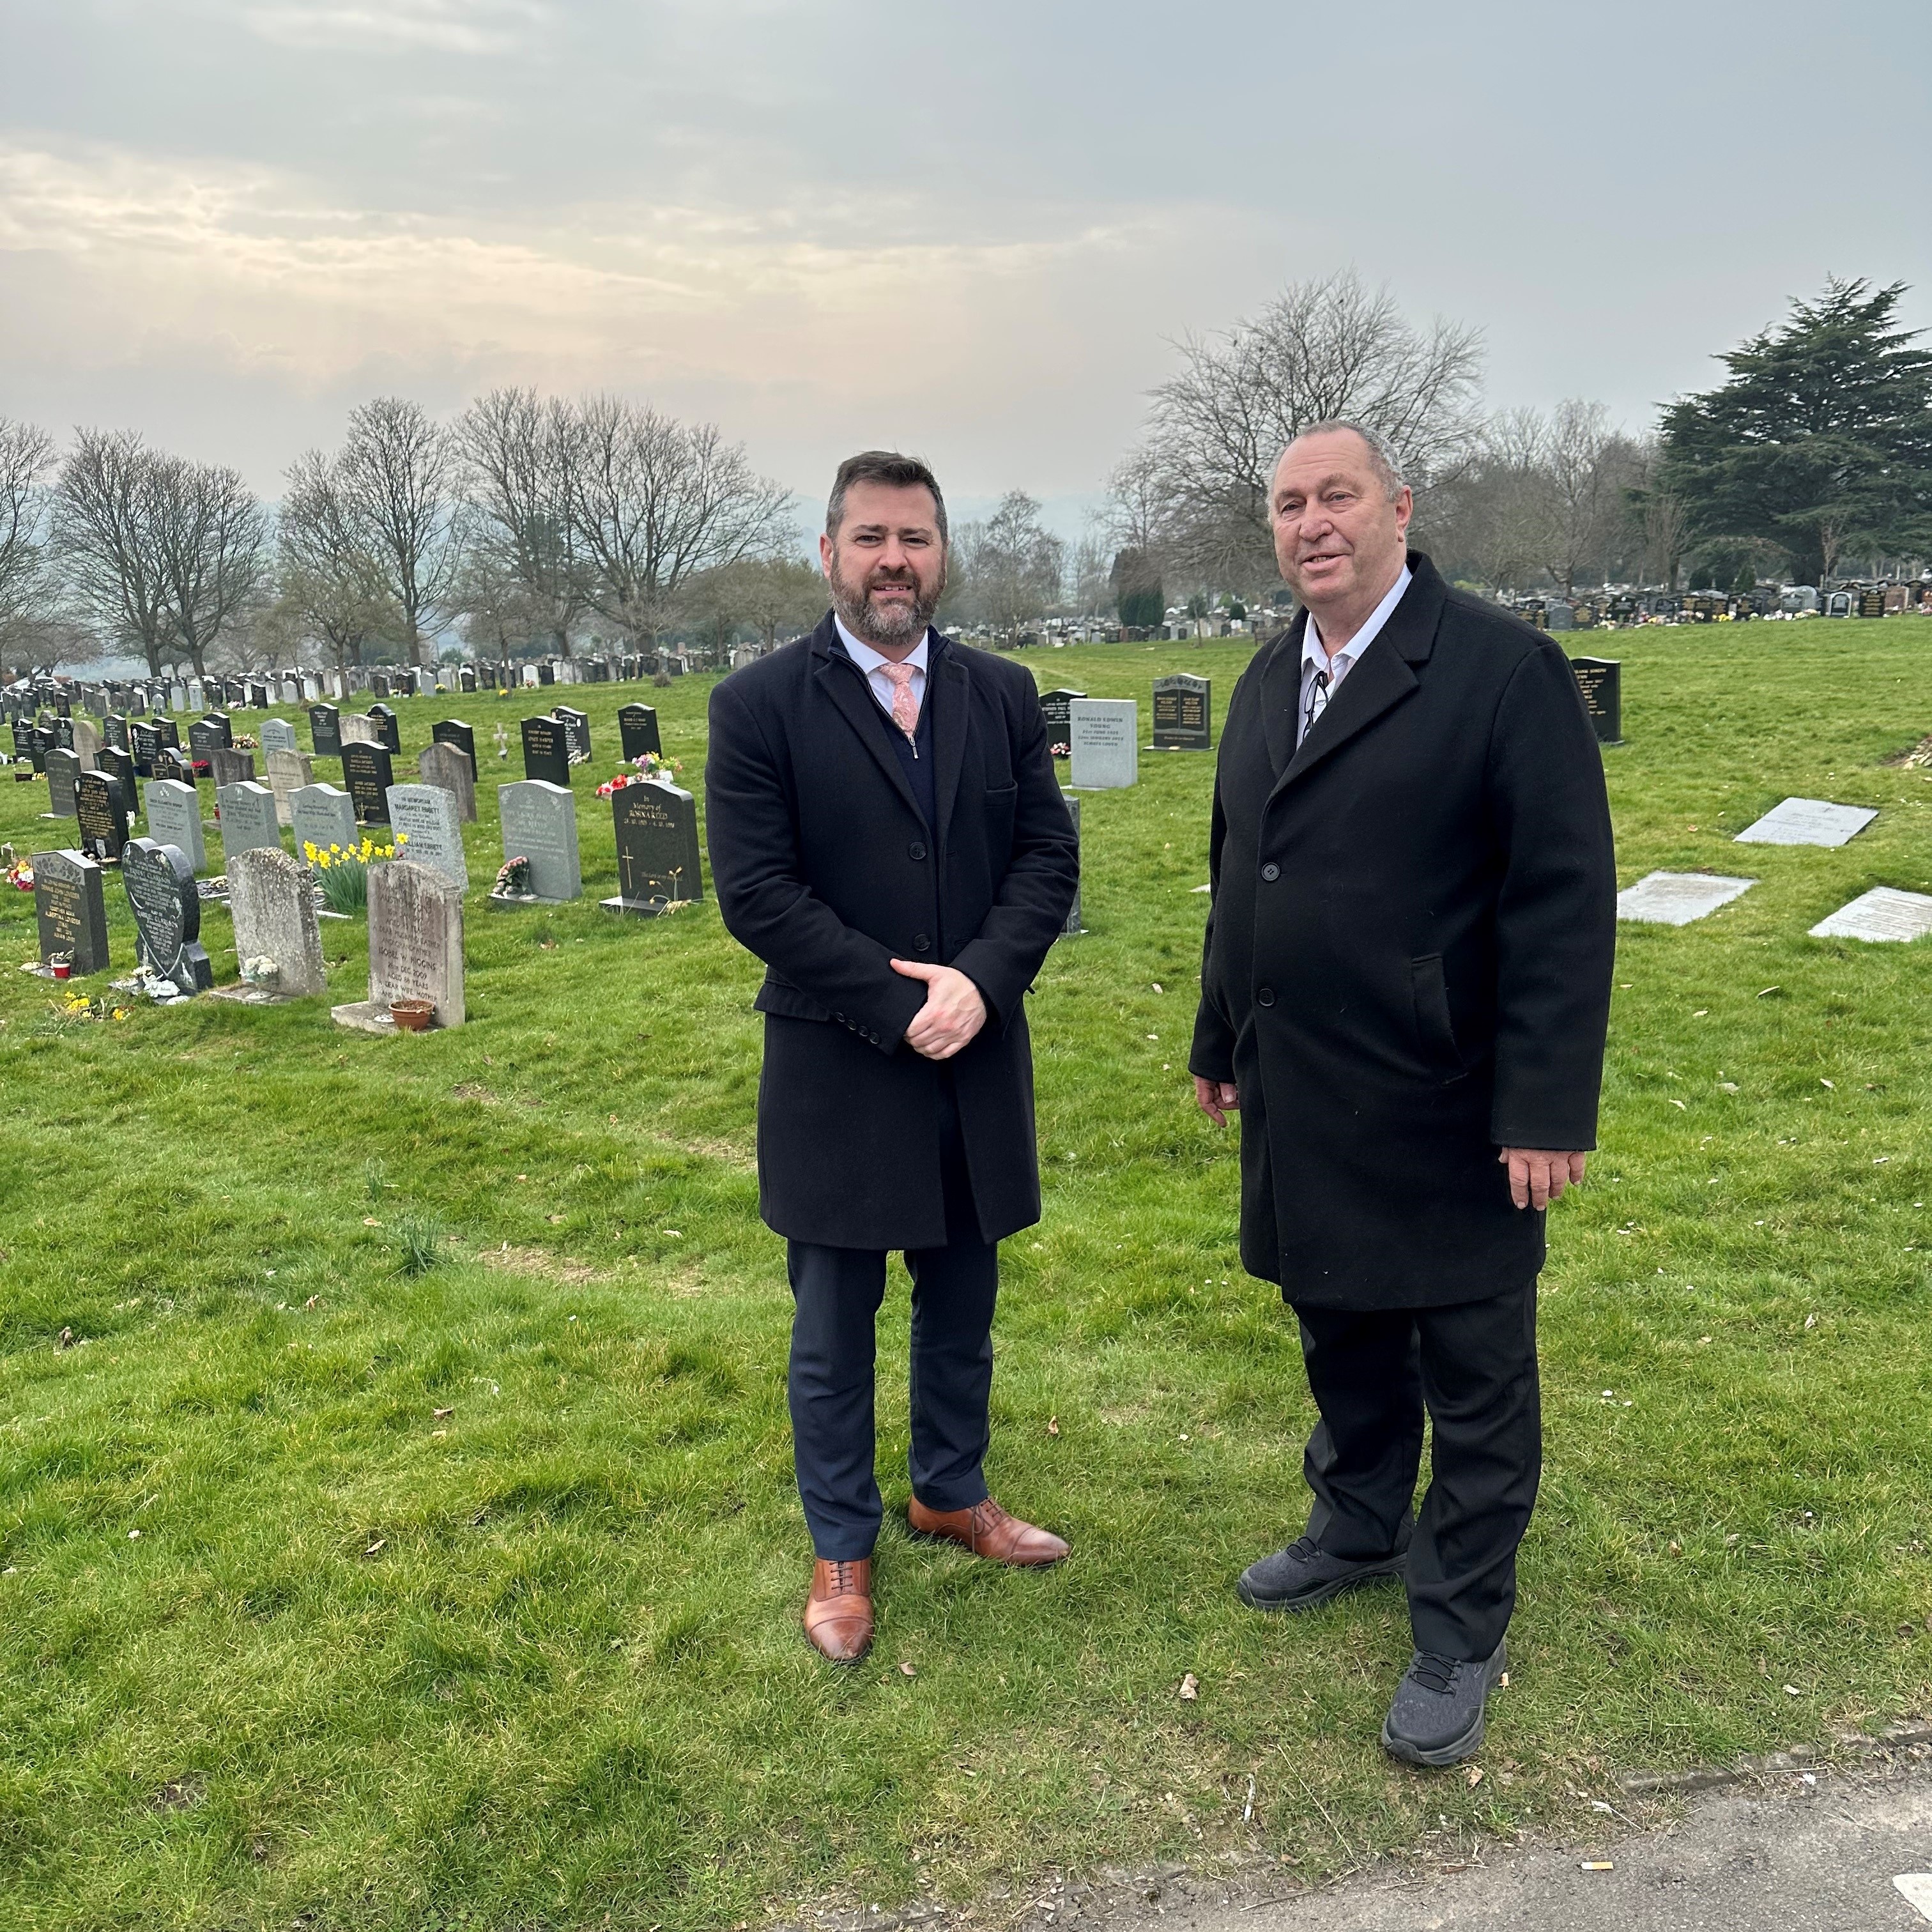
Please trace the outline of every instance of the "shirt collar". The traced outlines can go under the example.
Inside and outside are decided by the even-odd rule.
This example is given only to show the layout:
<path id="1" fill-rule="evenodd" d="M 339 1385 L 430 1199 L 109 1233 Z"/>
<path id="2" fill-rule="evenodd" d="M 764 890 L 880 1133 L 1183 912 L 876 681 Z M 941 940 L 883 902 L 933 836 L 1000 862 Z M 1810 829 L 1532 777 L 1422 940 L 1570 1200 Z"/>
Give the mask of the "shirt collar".
<path id="1" fill-rule="evenodd" d="M 857 638 L 835 612 L 834 619 L 837 632 L 853 661 L 868 676 L 879 666 L 891 661 L 886 656 Z M 930 626 L 920 642 L 902 662 L 923 673 L 928 670 L 928 649 L 932 634 Z"/>
<path id="2" fill-rule="evenodd" d="M 1395 583 L 1348 644 L 1330 656 L 1322 644 L 1314 614 L 1311 610 L 1304 635 L 1303 662 L 1304 668 L 1312 664 L 1319 668 L 1338 658 L 1352 664 L 1386 623 L 1412 580 L 1412 571 L 1406 565 Z"/>

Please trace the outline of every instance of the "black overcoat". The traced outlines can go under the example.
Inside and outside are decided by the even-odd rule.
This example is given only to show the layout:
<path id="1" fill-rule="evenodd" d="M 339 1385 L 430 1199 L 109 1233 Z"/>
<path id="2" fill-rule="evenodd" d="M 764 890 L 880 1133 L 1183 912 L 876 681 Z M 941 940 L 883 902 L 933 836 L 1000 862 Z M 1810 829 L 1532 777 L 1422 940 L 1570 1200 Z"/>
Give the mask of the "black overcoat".
<path id="1" fill-rule="evenodd" d="M 760 1213 L 784 1237 L 830 1246 L 878 1249 L 938 1247 L 947 1240 L 940 1166 L 940 1066 L 904 1045 L 903 1034 L 925 1000 L 925 984 L 892 971 L 891 958 L 951 964 L 975 981 L 989 1010 L 986 1026 L 946 1067 L 953 1083 L 982 1239 L 994 1242 L 1040 1218 L 1031 1063 L 1023 998 L 1064 922 L 1078 884 L 1077 842 L 1054 772 L 1036 686 L 1023 665 L 934 636 L 926 686 L 938 824 L 928 828 L 892 741 L 894 727 L 841 646 L 829 614 L 814 632 L 724 679 L 712 691 L 706 781 L 707 846 L 725 925 L 768 968 L 755 1004 L 766 1017 L 758 1121 Z"/>
<path id="2" fill-rule="evenodd" d="M 1411 552 L 1412 585 L 1297 749 L 1294 738 L 1305 615 L 1258 651 L 1233 692 L 1220 748 L 1211 833 L 1212 896 L 1191 1071 L 1238 1087 L 1241 1104 L 1241 1258 L 1252 1274 L 1279 1282 L 1290 1303 L 1364 1310 L 1443 1305 L 1499 1293 L 1531 1281 L 1544 1259 L 1544 1216 L 1512 1205 L 1498 1148 L 1593 1148 L 1614 953 L 1615 858 L 1600 756 L 1565 654 L 1546 638 L 1444 582 L 1424 555 Z"/>

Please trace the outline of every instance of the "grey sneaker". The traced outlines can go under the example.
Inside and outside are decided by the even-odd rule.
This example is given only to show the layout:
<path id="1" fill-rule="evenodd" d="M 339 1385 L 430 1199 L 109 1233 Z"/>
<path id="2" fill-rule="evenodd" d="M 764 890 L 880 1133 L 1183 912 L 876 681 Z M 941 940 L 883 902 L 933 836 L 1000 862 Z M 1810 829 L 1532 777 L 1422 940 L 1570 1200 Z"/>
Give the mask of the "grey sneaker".
<path id="1" fill-rule="evenodd" d="M 1382 1732 L 1382 1744 L 1395 1756 L 1420 1766 L 1442 1767 L 1459 1764 L 1476 1755 L 1484 1741 L 1486 1695 L 1507 1667 L 1506 1645 L 1501 1643 L 1486 1660 L 1462 1660 L 1418 1651 L 1394 1699 Z"/>
<path id="2" fill-rule="evenodd" d="M 1383 1577 L 1401 1577 L 1406 1568 L 1406 1552 L 1364 1561 L 1342 1558 L 1324 1552 L 1305 1536 L 1282 1550 L 1258 1560 L 1242 1574 L 1235 1587 L 1240 1600 L 1250 1608 L 1269 1612 L 1304 1610 L 1326 1601 L 1349 1589 Z"/>

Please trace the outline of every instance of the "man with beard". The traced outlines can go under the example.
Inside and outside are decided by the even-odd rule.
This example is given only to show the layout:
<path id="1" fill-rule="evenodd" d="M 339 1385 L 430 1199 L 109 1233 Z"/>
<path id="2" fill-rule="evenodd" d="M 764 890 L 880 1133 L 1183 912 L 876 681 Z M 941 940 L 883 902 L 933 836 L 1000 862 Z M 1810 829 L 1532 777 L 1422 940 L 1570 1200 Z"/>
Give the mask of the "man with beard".
<path id="1" fill-rule="evenodd" d="M 1424 1766 L 1461 1762 L 1481 1744 L 1486 1694 L 1504 1670 L 1519 1546 L 1535 1500 L 1541 1456 L 1534 1314 L 1546 1205 L 1581 1180 L 1594 1136 L 1613 958 L 1615 869 L 1603 768 L 1570 666 L 1558 646 L 1481 599 L 1452 589 L 1406 539 L 1412 500 L 1384 445 L 1357 425 L 1323 422 L 1302 432 L 1280 456 L 1269 497 L 1276 561 L 1305 608 L 1288 630 L 1259 650 L 1234 692 L 1219 752 L 1210 850 L 1213 892 L 1191 1067 L 1198 1104 L 1218 1124 L 1241 1110 L 1241 1258 L 1294 1308 L 1318 1420 L 1304 1460 L 1313 1502 L 1304 1534 L 1247 1569 L 1238 1592 L 1256 1610 L 1300 1612 L 1379 1577 L 1406 1582 L 1415 1652 L 1382 1732 L 1390 1753 Z M 1418 1514 L 1412 1514 L 1426 1414 L 1433 1426 L 1430 1482 Z"/>
<path id="2" fill-rule="evenodd" d="M 998 1240 L 1040 1218 L 1030 1045 L 1022 1000 L 1070 909 L 1078 881 L 1077 845 L 1053 770 L 1035 684 L 1023 667 L 940 636 L 930 622 L 946 584 L 946 517 L 939 485 L 923 462 L 876 450 L 848 458 L 836 472 L 820 550 L 834 607 L 813 633 L 722 681 L 712 696 L 706 794 L 708 849 L 725 925 L 768 968 L 755 1004 L 766 1018 L 758 1123 L 760 1214 L 786 1241 L 795 1308 L 788 1381 L 797 1482 L 817 1559 L 803 1617 L 809 1640 L 832 1661 L 856 1661 L 872 1640 L 872 1558 L 884 1510 L 874 1472 L 874 1329 L 890 1250 L 902 1251 L 911 1280 L 910 1527 L 1001 1563 L 1039 1567 L 1068 1553 L 1060 1538 L 1007 1515 L 989 1496 L 986 1476 Z"/>

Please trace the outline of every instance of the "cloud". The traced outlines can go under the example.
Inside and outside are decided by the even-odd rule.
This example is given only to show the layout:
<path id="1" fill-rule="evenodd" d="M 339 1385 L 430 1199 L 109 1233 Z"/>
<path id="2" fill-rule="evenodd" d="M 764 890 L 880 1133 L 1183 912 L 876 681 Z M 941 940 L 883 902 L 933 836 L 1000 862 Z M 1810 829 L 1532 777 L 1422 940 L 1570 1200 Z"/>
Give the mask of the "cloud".
<path id="1" fill-rule="evenodd" d="M 236 17 L 244 30 L 272 44 L 302 50 L 404 54 L 424 50 L 479 56 L 497 55 L 517 51 L 548 19 L 550 9 L 533 0 L 391 0 L 382 5 L 343 4 L 343 0 L 250 0 L 240 7 Z"/>

